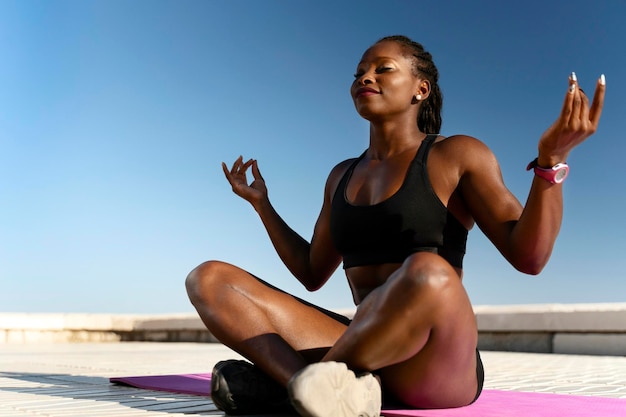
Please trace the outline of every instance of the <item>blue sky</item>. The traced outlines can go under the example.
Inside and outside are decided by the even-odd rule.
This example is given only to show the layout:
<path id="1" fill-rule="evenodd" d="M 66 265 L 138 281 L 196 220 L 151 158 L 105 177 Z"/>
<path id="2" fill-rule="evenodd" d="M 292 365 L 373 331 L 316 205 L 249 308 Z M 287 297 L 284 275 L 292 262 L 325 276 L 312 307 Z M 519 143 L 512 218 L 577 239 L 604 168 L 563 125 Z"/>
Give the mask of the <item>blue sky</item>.
<path id="1" fill-rule="evenodd" d="M 565 185 L 565 217 L 550 264 L 538 278 L 520 274 L 507 264 L 477 228 L 470 232 L 464 282 L 474 304 L 626 302 L 626 252 L 624 207 L 626 87 L 625 3 L 609 1 L 431 1 L 87 1 L 4 1 L 0 1 L 0 296 L 0 311 L 38 312 L 168 313 L 193 311 L 184 291 L 184 278 L 191 269 L 208 258 L 232 262 L 297 295 L 330 308 L 351 307 L 351 298 L 341 269 L 318 293 L 307 293 L 281 264 L 252 208 L 232 193 L 219 164 L 230 163 L 240 155 L 258 160 L 275 208 L 294 229 L 308 239 L 319 211 L 326 175 L 337 162 L 360 154 L 368 143 L 368 125 L 356 113 L 347 90 L 363 50 L 384 35 L 405 34 L 426 45 L 439 67 L 444 98 L 443 135 L 468 134 L 483 140 L 499 158 L 506 184 L 523 203 L 533 177 L 524 168 L 537 154 L 537 139 L 558 115 L 570 72 L 576 71 L 582 88 L 591 93 L 600 74 L 607 74 L 607 96 L 599 131 L 570 155 L 571 174 Z"/>

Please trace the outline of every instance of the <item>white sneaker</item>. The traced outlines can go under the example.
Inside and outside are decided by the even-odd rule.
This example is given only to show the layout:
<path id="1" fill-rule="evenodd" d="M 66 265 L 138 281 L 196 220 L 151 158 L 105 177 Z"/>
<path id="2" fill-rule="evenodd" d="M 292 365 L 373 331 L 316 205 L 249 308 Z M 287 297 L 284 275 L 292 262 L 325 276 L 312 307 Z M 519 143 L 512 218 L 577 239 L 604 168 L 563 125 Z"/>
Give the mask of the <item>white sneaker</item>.
<path id="1" fill-rule="evenodd" d="M 301 416 L 306 417 L 379 417 L 382 404 L 382 396 L 380 384 L 372 374 L 368 373 L 357 377 L 354 372 L 348 369 L 345 363 L 337 362 L 320 362 L 308 366 L 293 376 L 288 385 L 288 391 L 292 404 Z"/>

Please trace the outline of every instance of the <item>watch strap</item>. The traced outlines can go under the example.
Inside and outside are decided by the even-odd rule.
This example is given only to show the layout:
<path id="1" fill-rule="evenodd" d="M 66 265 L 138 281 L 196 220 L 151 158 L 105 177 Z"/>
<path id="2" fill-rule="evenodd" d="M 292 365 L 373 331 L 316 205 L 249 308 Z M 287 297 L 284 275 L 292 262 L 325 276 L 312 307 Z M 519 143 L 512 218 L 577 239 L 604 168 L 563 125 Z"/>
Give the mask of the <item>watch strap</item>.
<path id="1" fill-rule="evenodd" d="M 526 169 L 528 170 L 533 169 L 535 174 L 540 177 L 553 184 L 561 183 L 565 180 L 568 175 L 569 171 L 569 166 L 565 163 L 559 163 L 549 168 L 543 168 L 538 165 L 538 158 L 536 158 L 529 163 Z"/>

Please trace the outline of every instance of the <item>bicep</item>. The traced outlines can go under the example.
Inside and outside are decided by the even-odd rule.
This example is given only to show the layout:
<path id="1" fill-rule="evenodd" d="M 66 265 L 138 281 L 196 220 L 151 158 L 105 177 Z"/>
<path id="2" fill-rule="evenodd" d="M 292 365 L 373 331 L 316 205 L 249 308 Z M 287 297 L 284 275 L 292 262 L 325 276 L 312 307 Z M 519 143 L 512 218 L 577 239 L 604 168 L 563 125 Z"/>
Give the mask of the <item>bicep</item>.
<path id="1" fill-rule="evenodd" d="M 510 240 L 513 229 L 520 217 L 523 209 L 521 204 L 504 183 L 499 165 L 494 155 L 486 146 L 474 146 L 470 153 L 465 155 L 469 162 L 466 166 L 461 178 L 460 187 L 462 195 L 468 210 L 478 226 L 496 247 L 506 258 L 510 259 Z"/>

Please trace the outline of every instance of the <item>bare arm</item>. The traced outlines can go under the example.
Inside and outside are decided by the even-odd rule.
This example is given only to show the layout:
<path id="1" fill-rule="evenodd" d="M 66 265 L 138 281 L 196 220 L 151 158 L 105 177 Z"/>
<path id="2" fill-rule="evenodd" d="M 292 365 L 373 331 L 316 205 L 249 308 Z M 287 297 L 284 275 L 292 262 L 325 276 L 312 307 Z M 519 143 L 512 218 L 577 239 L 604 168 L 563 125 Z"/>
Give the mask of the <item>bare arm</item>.
<path id="1" fill-rule="evenodd" d="M 552 184 L 535 176 L 524 208 L 504 186 L 498 165 L 493 156 L 486 150 L 475 146 L 476 158 L 468 157 L 469 162 L 461 183 L 464 197 L 470 211 L 480 227 L 510 263 L 520 271 L 531 274 L 538 274 L 548 262 L 561 225 L 563 209 L 562 184 Z M 539 142 L 539 153 L 538 162 L 540 166 L 550 167 L 560 162 L 565 162 L 572 149 L 594 133 L 597 128 L 601 114 L 605 90 L 604 80 L 598 81 L 593 101 L 590 108 L 586 95 L 578 88 L 576 79 L 571 79 L 559 119 L 543 134 Z"/>
<path id="2" fill-rule="evenodd" d="M 330 192 L 327 185 L 324 197 L 324 201 L 320 215 L 317 221 L 311 243 L 308 242 L 286 224 L 276 211 L 269 200 L 266 186 L 258 167 L 256 160 L 250 160 L 244 163 L 241 156 L 235 162 L 230 170 L 222 163 L 225 175 L 235 193 L 249 202 L 258 213 L 279 256 L 289 270 L 308 290 L 313 291 L 320 288 L 329 278 L 340 263 L 341 258 L 335 249 L 330 238 L 329 224 L 330 204 Z M 249 186 L 246 177 L 246 170 L 251 167 L 254 181 Z"/>

